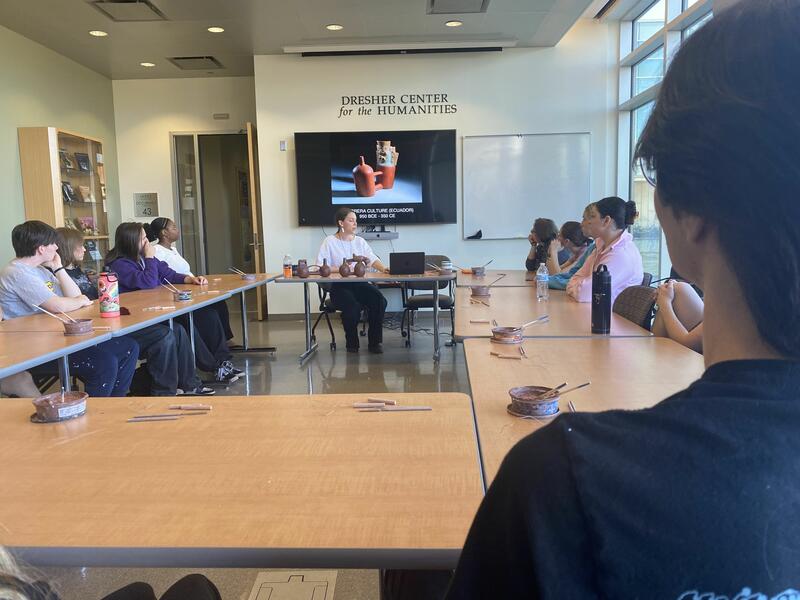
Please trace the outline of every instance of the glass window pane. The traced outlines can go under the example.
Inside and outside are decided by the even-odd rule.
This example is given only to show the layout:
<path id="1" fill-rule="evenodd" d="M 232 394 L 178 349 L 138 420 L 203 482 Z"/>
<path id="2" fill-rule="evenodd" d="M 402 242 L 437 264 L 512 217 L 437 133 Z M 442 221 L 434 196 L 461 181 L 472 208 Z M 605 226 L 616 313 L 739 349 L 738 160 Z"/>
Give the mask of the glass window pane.
<path id="1" fill-rule="evenodd" d="M 662 46 L 633 66 L 632 71 L 632 97 L 661 81 L 663 77 L 664 65 L 664 50 Z"/>
<path id="2" fill-rule="evenodd" d="M 687 9 L 699 1 L 700 0 L 684 0 L 684 10 Z"/>
<path id="3" fill-rule="evenodd" d="M 666 4 L 665 0 L 658 0 L 633 21 L 633 50 L 651 37 L 664 26 L 665 22 L 666 8 Z"/>
<path id="4" fill-rule="evenodd" d="M 661 230 L 655 213 L 654 202 L 654 190 L 646 180 L 637 164 L 631 169 L 630 192 L 630 197 L 636 204 L 639 215 L 632 229 L 634 240 L 642 255 L 644 271 L 654 274 L 654 280 L 661 277 L 659 260 L 661 241 Z M 654 102 L 650 102 L 631 112 L 631 155 L 654 106 Z"/>
<path id="5" fill-rule="evenodd" d="M 686 39 L 706 23 L 713 17 L 713 14 L 710 12 L 690 26 L 683 30 L 682 35 L 682 39 Z"/>

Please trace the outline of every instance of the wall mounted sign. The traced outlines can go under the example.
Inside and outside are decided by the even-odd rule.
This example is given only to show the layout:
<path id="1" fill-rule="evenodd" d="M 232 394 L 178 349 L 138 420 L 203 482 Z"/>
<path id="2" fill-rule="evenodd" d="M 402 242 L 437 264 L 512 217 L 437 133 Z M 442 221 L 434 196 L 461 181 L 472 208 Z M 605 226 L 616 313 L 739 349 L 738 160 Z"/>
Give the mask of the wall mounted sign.
<path id="1" fill-rule="evenodd" d="M 158 215 L 158 197 L 157 193 L 134 193 L 134 217 L 148 217 L 152 218 Z"/>
<path id="2" fill-rule="evenodd" d="M 449 99 L 448 94 L 439 92 L 440 93 L 413 93 L 341 96 L 341 104 L 337 118 L 343 118 L 355 116 L 373 116 L 377 117 L 392 116 L 423 115 L 444 115 L 457 113 L 457 105 Z"/>

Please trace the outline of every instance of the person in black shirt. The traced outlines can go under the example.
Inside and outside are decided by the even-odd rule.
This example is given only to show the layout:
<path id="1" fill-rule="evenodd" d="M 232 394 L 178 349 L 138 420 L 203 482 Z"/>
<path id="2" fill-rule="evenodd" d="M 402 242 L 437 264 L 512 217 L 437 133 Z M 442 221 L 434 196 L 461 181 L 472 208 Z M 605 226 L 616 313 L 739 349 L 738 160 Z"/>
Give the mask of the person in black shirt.
<path id="1" fill-rule="evenodd" d="M 63 227 L 56 229 L 58 236 L 57 242 L 59 255 L 66 271 L 77 285 L 83 294 L 92 300 L 98 300 L 98 295 L 96 284 L 96 273 L 92 273 L 94 280 L 82 269 L 82 262 L 86 252 L 83 236 L 78 230 Z"/>
<path id="2" fill-rule="evenodd" d="M 696 600 L 800 598 L 800 301 L 800 43 L 800 4 L 795 0 L 742 1 L 720 12 L 680 46 L 663 81 L 656 104 L 634 152 L 646 176 L 655 186 L 655 207 L 676 269 L 706 292 L 703 344 L 706 373 L 687 389 L 646 410 L 564 415 L 520 442 L 506 457 L 476 516 L 461 555 L 447 598 L 594 598 Z M 771 244 L 742 244 L 755 231 L 770 231 Z"/>
<path id="3" fill-rule="evenodd" d="M 537 218 L 535 221 L 528 237 L 529 242 L 531 246 L 529 253 L 526 259 L 526 270 L 530 272 L 535 272 L 541 263 L 546 263 L 551 254 L 556 265 L 558 261 L 557 255 L 560 249 L 560 245 L 557 241 L 558 235 L 558 229 L 554 221 L 544 218 Z"/>

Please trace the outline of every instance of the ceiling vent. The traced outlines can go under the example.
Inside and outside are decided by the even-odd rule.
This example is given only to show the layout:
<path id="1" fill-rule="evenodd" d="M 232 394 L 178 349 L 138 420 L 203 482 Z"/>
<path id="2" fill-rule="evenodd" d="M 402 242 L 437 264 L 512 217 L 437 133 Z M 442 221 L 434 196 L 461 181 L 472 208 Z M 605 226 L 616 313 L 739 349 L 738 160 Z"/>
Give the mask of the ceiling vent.
<path id="1" fill-rule="evenodd" d="M 167 59 L 181 70 L 214 70 L 223 69 L 224 67 L 217 59 L 211 56 L 194 56 L 190 57 L 172 57 Z"/>
<path id="2" fill-rule="evenodd" d="M 490 0 L 428 0 L 427 14 L 447 15 L 456 14 L 463 14 L 486 13 L 488 6 Z"/>
<path id="3" fill-rule="evenodd" d="M 91 4 L 100 11 L 115 22 L 130 22 L 159 21 L 166 20 L 166 16 L 149 0 L 94 0 Z"/>

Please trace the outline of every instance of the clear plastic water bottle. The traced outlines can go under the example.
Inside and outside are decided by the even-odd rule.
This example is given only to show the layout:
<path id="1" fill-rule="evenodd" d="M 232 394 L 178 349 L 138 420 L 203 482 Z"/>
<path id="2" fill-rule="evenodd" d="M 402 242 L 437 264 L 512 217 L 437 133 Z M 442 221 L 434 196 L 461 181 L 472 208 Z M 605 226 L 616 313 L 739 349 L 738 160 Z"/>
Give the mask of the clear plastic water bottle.
<path id="1" fill-rule="evenodd" d="M 536 272 L 536 279 L 537 301 L 547 301 L 549 298 L 549 273 L 546 265 L 543 261 L 539 266 Z"/>
<path id="2" fill-rule="evenodd" d="M 283 258 L 283 276 L 286 278 L 292 278 L 292 260 L 291 256 L 287 254 Z"/>

